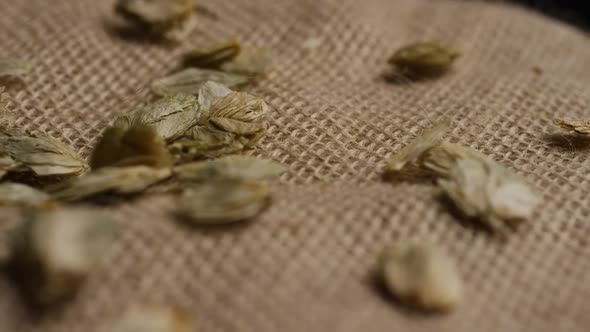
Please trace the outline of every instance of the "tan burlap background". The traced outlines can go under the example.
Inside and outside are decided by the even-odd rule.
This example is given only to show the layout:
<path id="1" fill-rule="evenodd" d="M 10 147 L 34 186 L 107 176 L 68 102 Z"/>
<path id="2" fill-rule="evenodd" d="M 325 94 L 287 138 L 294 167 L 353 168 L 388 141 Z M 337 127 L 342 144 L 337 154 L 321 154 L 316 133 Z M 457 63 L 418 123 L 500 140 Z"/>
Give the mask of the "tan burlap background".
<path id="1" fill-rule="evenodd" d="M 473 1 L 379 0 L 203 0 L 196 27 L 190 37 L 175 49 L 151 43 L 120 27 L 122 22 L 112 14 L 113 1 L 77 0 L 1 0 L 0 5 L 0 54 L 33 58 L 38 65 L 32 74 L 20 79 L 3 79 L 2 105 L 18 113 L 20 127 L 43 130 L 70 143 L 86 156 L 100 131 L 116 116 L 151 98 L 149 82 L 176 69 L 183 51 L 235 36 L 252 45 L 267 46 L 277 51 L 276 63 L 268 76 L 248 91 L 264 97 L 274 109 L 269 132 L 254 154 L 285 162 L 291 170 L 274 183 L 275 199 L 270 209 L 250 224 L 227 228 L 190 228 L 177 224 L 170 216 L 172 198 L 161 193 L 113 207 L 120 215 L 124 231 L 104 269 L 92 277 L 76 299 L 64 306 L 63 311 L 40 317 L 31 313 L 7 278 L 0 278 L 0 331 L 93 331 L 134 303 L 168 303 L 188 308 L 199 314 L 200 331 L 280 332 L 433 331 L 465 332 L 590 331 L 590 141 L 562 135 L 551 119 L 564 116 L 590 117 L 590 45 L 588 36 L 572 27 L 510 4 Z M 457 124 L 449 139 L 475 148 L 512 167 L 543 190 L 546 203 L 504 243 L 461 221 L 437 198 L 441 191 L 430 183 L 406 181 L 383 182 L 379 174 L 385 160 L 442 115 L 451 116 Z M 455 255 L 466 286 L 464 302 L 450 315 L 425 316 L 391 303 L 372 284 L 375 259 L 384 246 L 402 239 L 433 239 Z M 452 72 L 437 80 L 408 84 L 388 82 L 386 59 L 395 49 L 407 43 L 430 38 L 453 40 L 463 45 L 464 54 Z M 303 48 L 309 38 L 322 40 L 318 48 Z M 534 73 L 533 66 L 541 67 L 544 73 Z"/>

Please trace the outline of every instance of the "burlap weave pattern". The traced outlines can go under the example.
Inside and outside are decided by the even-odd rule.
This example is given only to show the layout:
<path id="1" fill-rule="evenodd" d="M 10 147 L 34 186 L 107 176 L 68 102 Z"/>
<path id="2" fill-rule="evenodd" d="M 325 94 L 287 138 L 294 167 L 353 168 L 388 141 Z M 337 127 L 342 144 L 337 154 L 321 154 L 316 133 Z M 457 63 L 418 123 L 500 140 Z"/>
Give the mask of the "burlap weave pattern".
<path id="1" fill-rule="evenodd" d="M 120 215 L 124 230 L 105 268 L 91 278 L 77 298 L 56 313 L 39 318 L 29 312 L 9 280 L 0 277 L 0 331 L 96 331 L 100 325 L 135 303 L 170 303 L 198 312 L 201 332 L 318 331 L 438 331 L 469 332 L 587 331 L 590 327 L 590 179 L 589 142 L 572 140 L 552 124 L 553 117 L 590 117 L 590 45 L 588 36 L 573 28 L 518 7 L 500 3 L 442 0 L 270 0 L 200 1 L 210 14 L 198 13 L 198 24 L 188 39 L 175 48 L 150 43 L 125 30 L 112 11 L 113 1 L 71 0 L 1 1 L 0 9 L 0 55 L 21 56 L 36 60 L 37 68 L 21 80 L 3 78 L 2 104 L 19 115 L 18 126 L 45 131 L 66 141 L 87 156 L 99 133 L 115 117 L 152 98 L 148 84 L 178 67 L 180 56 L 185 50 L 236 36 L 251 45 L 272 47 L 278 55 L 269 75 L 247 91 L 265 98 L 274 110 L 268 134 L 254 153 L 286 163 L 291 169 L 273 184 L 275 199 L 270 209 L 250 224 L 220 229 L 189 228 L 176 223 L 170 215 L 172 198 L 164 194 L 144 197 L 112 208 Z M 440 191 L 430 183 L 410 181 L 383 182 L 379 174 L 385 160 L 433 121 L 445 115 L 454 118 L 456 126 L 448 139 L 476 148 L 516 170 L 544 191 L 545 202 L 533 219 L 525 223 L 504 243 L 479 229 L 460 222 L 438 198 Z M 401 239 L 433 239 L 448 249 L 457 259 L 467 287 L 464 302 L 450 315 L 423 316 L 389 303 L 371 283 L 376 255 L 387 245 Z M 439 79 L 409 84 L 386 81 L 387 57 L 398 47 L 410 42 L 434 38 L 457 41 L 465 51 L 452 72 Z M 318 48 L 302 47 L 310 37 L 322 40 Z M 533 66 L 541 67 L 543 74 L 533 73 Z"/>

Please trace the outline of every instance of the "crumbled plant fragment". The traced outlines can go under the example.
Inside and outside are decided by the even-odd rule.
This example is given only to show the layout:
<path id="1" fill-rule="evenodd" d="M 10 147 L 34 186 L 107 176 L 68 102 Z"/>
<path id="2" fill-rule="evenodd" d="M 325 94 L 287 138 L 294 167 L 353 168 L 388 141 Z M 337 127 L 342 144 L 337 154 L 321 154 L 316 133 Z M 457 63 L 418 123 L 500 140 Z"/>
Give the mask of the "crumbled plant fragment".
<path id="1" fill-rule="evenodd" d="M 425 130 L 413 141 L 393 156 L 387 163 L 385 170 L 387 172 L 401 171 L 407 164 L 416 160 L 431 148 L 440 144 L 445 135 L 449 132 L 452 124 L 451 119 L 445 118 L 437 123 L 431 128 Z"/>
<path id="2" fill-rule="evenodd" d="M 189 131 L 186 137 L 175 142 L 169 145 L 169 150 L 177 164 L 205 158 L 214 158 L 242 151 L 245 147 L 235 134 L 226 132 L 212 128 L 197 126 Z"/>
<path id="3" fill-rule="evenodd" d="M 402 48 L 395 52 L 393 56 L 387 61 L 403 74 L 407 74 L 413 76 L 424 76 L 440 74 L 448 70 L 456 59 L 460 56 L 460 52 L 457 47 L 436 41 L 422 42 L 409 45 Z"/>
<path id="4" fill-rule="evenodd" d="M 152 83 L 152 91 L 159 96 L 167 96 L 179 94 L 188 94 L 197 95 L 206 82 L 210 81 L 219 83 L 229 87 L 235 87 L 243 85 L 249 82 L 249 78 L 243 75 L 221 72 L 222 71 L 194 68 L 188 68 L 179 72 L 157 80 Z"/>
<path id="5" fill-rule="evenodd" d="M 10 182 L 0 183 L 0 205 L 13 205 L 36 206 L 51 202 L 51 197 L 46 193 L 29 186 L 23 184 Z"/>
<path id="6" fill-rule="evenodd" d="M 179 40 L 184 37 L 193 26 L 193 0 L 118 0 L 115 7 L 116 12 L 142 28 L 148 29 L 152 34 L 157 35 L 170 40 Z"/>
<path id="7" fill-rule="evenodd" d="M 134 307 L 129 310 L 117 321 L 110 324 L 103 332 L 193 332 L 196 325 L 196 319 L 194 315 L 187 311 L 175 307 L 142 305 Z"/>
<path id="8" fill-rule="evenodd" d="M 18 76 L 27 74 L 31 72 L 35 65 L 30 61 L 18 58 L 4 57 L 0 57 L 0 76 Z"/>
<path id="9" fill-rule="evenodd" d="M 13 236 L 13 247 L 10 261 L 15 273 L 23 284 L 23 288 L 30 297 L 32 302 L 39 305 L 50 305 L 68 299 L 74 295 L 89 275 L 98 268 L 108 253 L 109 249 L 116 238 L 117 226 L 110 216 L 103 212 L 98 210 L 84 208 L 46 208 L 29 211 L 26 222 L 17 229 Z"/>
<path id="10" fill-rule="evenodd" d="M 170 167 L 172 164 L 172 158 L 164 141 L 153 127 L 143 125 L 139 125 L 126 129 L 115 127 L 107 128 L 104 132 L 102 137 L 92 152 L 90 166 L 94 169 L 110 166 L 114 167 L 133 166 L 144 165 L 159 168 Z"/>
<path id="11" fill-rule="evenodd" d="M 126 129 L 134 126 L 145 125 L 154 127 L 159 135 L 169 143 L 180 137 L 190 128 L 198 123 L 201 116 L 200 107 L 196 96 L 180 94 L 163 98 L 153 103 L 139 107 L 134 111 L 123 115 L 117 118 L 114 123 L 114 127 Z"/>
<path id="12" fill-rule="evenodd" d="M 185 64 L 202 68 L 217 68 L 224 63 L 232 60 L 239 54 L 241 49 L 239 41 L 233 39 L 226 42 L 210 46 L 206 48 L 193 50 L 185 54 L 184 59 Z"/>
<path id="13" fill-rule="evenodd" d="M 242 48 L 239 54 L 233 59 L 224 63 L 220 67 L 221 70 L 246 75 L 256 76 L 265 74 L 272 63 L 273 59 L 273 55 L 271 51 L 265 48 Z"/>
<path id="14" fill-rule="evenodd" d="M 406 243 L 402 242 L 385 250 L 380 259 L 380 271 L 383 282 L 388 290 L 403 303 L 422 309 L 430 311 L 446 311 L 454 307 L 462 298 L 462 282 L 453 259 L 441 249 L 429 243 Z"/>
<path id="15" fill-rule="evenodd" d="M 573 131 L 579 134 L 588 135 L 590 134 L 590 120 L 586 119 L 587 120 L 575 119 L 554 119 L 555 124 L 567 130 Z"/>
<path id="16" fill-rule="evenodd" d="M 235 179 L 223 178 L 204 182 L 186 189 L 183 193 L 178 204 L 178 213 L 181 218 L 186 221 L 193 224 L 226 224 L 251 219 L 257 215 L 268 206 L 270 199 L 270 191 L 268 185 L 264 182 Z"/>
<path id="17" fill-rule="evenodd" d="M 48 187 L 44 189 L 51 194 L 54 199 L 65 201 L 78 201 L 101 193 L 130 194 L 141 192 L 153 185 L 166 179 L 171 176 L 171 170 L 166 168 L 157 169 L 145 166 L 133 166 L 131 167 L 105 167 L 81 177 L 69 179 L 63 182 Z"/>
<path id="18" fill-rule="evenodd" d="M 278 176 L 287 170 L 286 166 L 278 162 L 247 156 L 234 155 L 224 157 L 217 159 L 192 163 L 176 167 L 175 170 L 176 178 L 182 181 L 187 181 L 202 182 L 217 178 L 230 178 L 235 179 L 258 180 L 268 177 Z"/>
<path id="19" fill-rule="evenodd" d="M 510 170 L 486 156 L 474 150 L 445 142 L 429 151 L 424 160 L 424 167 L 433 171 L 439 175 L 438 184 L 446 193 L 466 217 L 479 219 L 495 233 L 505 236 L 510 232 L 511 226 L 523 220 L 530 218 L 541 201 L 541 195 L 533 186 Z"/>
<path id="20" fill-rule="evenodd" d="M 49 136 L 41 134 L 9 133 L 5 132 L 0 135 L 0 166 L 3 172 L 11 171 L 15 172 L 32 171 L 39 176 L 64 175 L 76 175 L 82 173 L 86 170 L 87 166 L 83 159 L 79 156 L 69 147 Z"/>

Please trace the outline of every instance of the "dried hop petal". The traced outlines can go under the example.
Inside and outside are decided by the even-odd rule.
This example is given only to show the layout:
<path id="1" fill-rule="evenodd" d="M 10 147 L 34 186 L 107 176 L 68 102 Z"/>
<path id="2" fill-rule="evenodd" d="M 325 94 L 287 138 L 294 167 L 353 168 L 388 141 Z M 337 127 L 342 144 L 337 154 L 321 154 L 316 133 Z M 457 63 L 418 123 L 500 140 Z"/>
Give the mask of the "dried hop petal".
<path id="1" fill-rule="evenodd" d="M 435 41 L 422 42 L 409 45 L 402 48 L 395 52 L 388 62 L 404 74 L 419 76 L 435 75 L 447 71 L 455 60 L 460 56 L 460 51 L 454 46 Z"/>

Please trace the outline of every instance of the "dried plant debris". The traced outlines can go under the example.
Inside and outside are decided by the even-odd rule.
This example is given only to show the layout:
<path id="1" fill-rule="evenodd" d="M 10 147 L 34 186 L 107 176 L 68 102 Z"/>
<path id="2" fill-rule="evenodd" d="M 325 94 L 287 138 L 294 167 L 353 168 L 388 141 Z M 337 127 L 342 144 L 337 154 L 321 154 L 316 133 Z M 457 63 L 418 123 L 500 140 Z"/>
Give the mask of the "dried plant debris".
<path id="1" fill-rule="evenodd" d="M 160 36 L 166 39 L 177 41 L 184 37 L 192 27 L 193 23 L 193 0 L 118 0 L 115 7 L 117 13 L 128 19 L 137 25 L 142 28 L 146 28 L 155 35 Z"/>
<path id="2" fill-rule="evenodd" d="M 160 306 L 153 306 L 141 305 L 133 308 L 129 310 L 116 322 L 107 327 L 103 332 L 192 332 L 195 330 L 196 322 L 195 316 L 187 311 L 172 307 Z"/>
<path id="3" fill-rule="evenodd" d="M 286 166 L 278 162 L 247 156 L 234 155 L 217 159 L 186 164 L 175 168 L 176 178 L 182 181 L 204 182 L 212 179 L 223 178 L 254 180 L 259 180 L 264 178 L 277 176 L 283 173 L 287 170 Z"/>
<path id="4" fill-rule="evenodd" d="M 195 49 L 185 54 L 184 59 L 185 64 L 202 68 L 218 68 L 223 64 L 234 59 L 239 55 L 241 50 L 240 44 L 237 40 L 233 39 L 228 41 L 201 49 Z"/>
<path id="5" fill-rule="evenodd" d="M 514 223 L 530 218 L 541 201 L 541 195 L 536 189 L 522 178 L 503 166 L 484 155 L 474 150 L 445 142 L 429 151 L 426 156 L 424 162 L 425 167 L 439 174 L 438 184 L 466 216 L 479 219 L 493 231 L 501 235 L 507 235 Z"/>
<path id="6" fill-rule="evenodd" d="M 178 207 L 178 214 L 184 220 L 190 223 L 197 224 L 224 224 L 247 220 L 252 218 L 259 214 L 262 210 L 268 206 L 270 199 L 270 190 L 266 183 L 258 181 L 251 181 L 240 179 L 230 179 L 229 178 L 209 181 L 199 184 L 185 190 L 181 197 Z"/>
<path id="7" fill-rule="evenodd" d="M 8 182 L 0 183 L 0 205 L 17 205 L 34 206 L 48 204 L 51 200 L 50 195 L 34 188 L 23 184 Z"/>
<path id="8" fill-rule="evenodd" d="M 575 132 L 579 134 L 588 135 L 590 134 L 590 120 L 586 119 L 587 120 L 575 119 L 554 119 L 555 124 L 567 130 Z"/>
<path id="9" fill-rule="evenodd" d="M 444 119 L 435 124 L 433 127 L 425 130 L 413 141 L 402 149 L 389 160 L 385 168 L 385 172 L 390 172 L 401 171 L 407 164 L 412 162 L 417 159 L 430 149 L 435 146 L 439 145 L 444 137 L 450 130 L 452 122 L 449 118 L 444 118 Z"/>
<path id="10" fill-rule="evenodd" d="M 240 152 L 246 148 L 237 138 L 235 134 L 230 133 L 214 129 L 214 128 L 198 127 L 191 129 L 187 138 L 181 139 L 169 145 L 169 150 L 173 157 L 176 163 L 183 163 L 205 158 L 215 158 L 234 153 Z"/>
<path id="11" fill-rule="evenodd" d="M 114 126 L 125 129 L 135 126 L 142 125 L 146 125 L 154 127 L 159 135 L 168 142 L 170 142 L 182 136 L 187 130 L 195 125 L 199 122 L 201 113 L 199 104 L 196 96 L 180 94 L 163 98 L 151 104 L 145 105 L 140 107 L 134 111 L 119 117 L 114 121 Z"/>
<path id="12" fill-rule="evenodd" d="M 18 58 L 6 57 L 0 57 L 0 76 L 18 76 L 27 74 L 31 72 L 35 65 L 30 61 Z"/>
<path id="13" fill-rule="evenodd" d="M 37 209 L 29 211 L 26 222 L 14 233 L 11 262 L 19 281 L 23 281 L 23 289 L 30 295 L 33 302 L 42 305 L 48 305 L 68 298 L 74 295 L 86 279 L 100 264 L 106 257 L 112 244 L 116 238 L 117 226 L 110 216 L 98 210 L 82 208 L 55 208 L 51 209 Z"/>
<path id="14" fill-rule="evenodd" d="M 272 63 L 273 59 L 273 54 L 269 49 L 263 48 L 243 48 L 237 56 L 233 60 L 223 63 L 219 68 L 224 71 L 247 75 L 256 76 L 265 74 Z"/>
<path id="15" fill-rule="evenodd" d="M 153 127 L 143 125 L 139 125 L 125 129 L 117 127 L 112 127 L 105 130 L 101 139 L 95 147 L 92 153 L 90 165 L 94 169 L 110 166 L 116 167 L 144 165 L 159 168 L 163 168 L 172 166 L 172 158 L 164 141 Z"/>
<path id="16" fill-rule="evenodd" d="M 393 56 L 388 60 L 389 64 L 394 66 L 400 73 L 412 76 L 425 76 L 441 74 L 449 69 L 454 61 L 460 56 L 460 52 L 458 48 L 452 45 L 443 43 L 436 41 L 430 41 L 428 42 L 421 42 L 409 45 L 402 48 L 395 52 Z"/>
<path id="17" fill-rule="evenodd" d="M 188 94 L 197 95 L 205 83 L 209 81 L 219 83 L 231 88 L 243 85 L 249 82 L 249 77 L 237 74 L 227 73 L 221 71 L 195 68 L 188 68 L 174 74 L 154 81 L 152 85 L 152 91 L 159 96 L 169 96 L 179 94 Z"/>
<path id="18" fill-rule="evenodd" d="M 60 183 L 45 188 L 55 199 L 65 201 L 78 201 L 102 193 L 131 194 L 141 192 L 152 185 L 162 181 L 171 176 L 171 170 L 166 168 L 157 169 L 145 166 L 133 166 L 131 167 L 106 167 L 77 178 L 70 179 Z"/>
<path id="19" fill-rule="evenodd" d="M 462 282 L 453 259 L 441 249 L 430 243 L 400 243 L 385 250 L 380 259 L 380 270 L 383 281 L 388 290 L 401 301 L 409 305 L 422 309 L 432 311 L 446 311 L 454 307 L 460 302 L 462 295 Z"/>
<path id="20" fill-rule="evenodd" d="M 32 171 L 39 176 L 64 175 L 76 175 L 82 173 L 86 170 L 87 166 L 83 159 L 67 146 L 49 136 L 42 134 L 10 133 L 5 132 L 0 135 L 0 174 L 4 174 L 9 171 L 14 172 L 19 172 Z"/>

